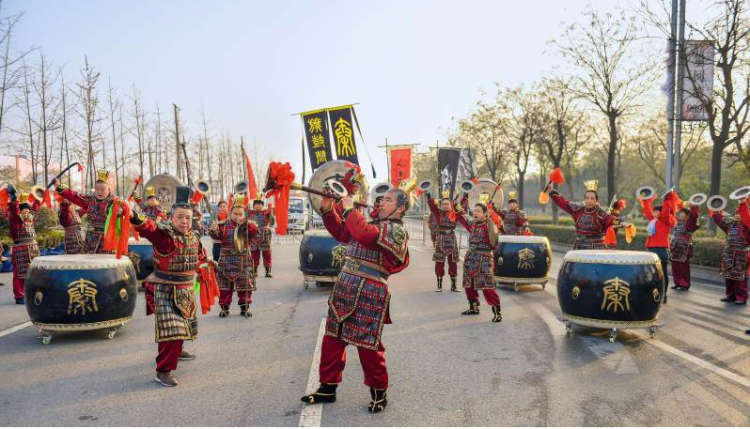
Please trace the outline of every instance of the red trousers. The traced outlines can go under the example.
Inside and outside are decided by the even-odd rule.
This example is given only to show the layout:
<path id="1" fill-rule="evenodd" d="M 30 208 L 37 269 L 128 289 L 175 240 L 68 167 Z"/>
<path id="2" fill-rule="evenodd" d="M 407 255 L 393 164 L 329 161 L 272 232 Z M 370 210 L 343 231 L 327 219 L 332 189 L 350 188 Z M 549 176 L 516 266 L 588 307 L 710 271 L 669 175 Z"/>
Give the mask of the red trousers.
<path id="1" fill-rule="evenodd" d="M 321 349 L 321 358 L 319 370 L 320 383 L 341 383 L 342 377 L 346 362 L 346 349 L 347 343 L 337 338 L 326 335 L 323 338 Z M 375 389 L 388 389 L 388 378 L 384 347 L 381 341 L 377 351 L 357 347 L 359 355 L 360 361 L 364 374 L 364 384 Z"/>
<path id="2" fill-rule="evenodd" d="M 454 257 L 454 254 L 451 254 L 446 258 L 448 263 L 449 269 L 449 276 L 453 278 L 457 277 L 457 263 Z M 439 261 L 435 261 L 435 273 L 438 278 L 443 278 L 445 273 L 444 267 L 445 265 L 445 261 L 441 262 Z"/>
<path id="3" fill-rule="evenodd" d="M 167 372 L 176 370 L 179 356 L 183 347 L 183 340 L 172 340 L 158 343 L 158 354 L 156 360 L 156 370 L 160 372 Z"/>
<path id="4" fill-rule="evenodd" d="M 690 263 L 688 259 L 686 262 L 672 261 L 672 273 L 674 284 L 685 288 L 690 288 L 691 283 Z"/>
<path id="5" fill-rule="evenodd" d="M 489 306 L 494 306 L 500 305 L 500 299 L 499 295 L 495 289 L 484 289 L 482 290 L 485 300 Z M 464 288 L 468 301 L 479 302 L 479 295 L 477 290 L 472 288 Z"/>
<path id="6" fill-rule="evenodd" d="M 13 277 L 13 290 L 14 298 L 17 299 L 24 298 L 24 286 L 25 280 L 18 277 L 16 272 L 14 268 Z"/>
<path id="7" fill-rule="evenodd" d="M 266 250 L 262 251 L 258 250 L 252 250 L 251 254 L 255 268 L 259 266 L 261 255 L 263 260 L 263 267 L 271 267 L 272 263 L 272 259 L 271 250 Z"/>
<path id="8" fill-rule="evenodd" d="M 748 287 L 747 280 L 735 280 L 725 279 L 726 289 L 726 297 L 738 301 L 747 301 L 748 297 Z"/>
<path id="9" fill-rule="evenodd" d="M 233 297 L 233 290 L 220 290 L 219 305 L 223 307 L 231 305 Z M 252 291 L 236 291 L 238 298 L 238 304 L 243 305 L 247 304 L 248 305 L 252 303 L 251 294 L 252 296 Z"/>

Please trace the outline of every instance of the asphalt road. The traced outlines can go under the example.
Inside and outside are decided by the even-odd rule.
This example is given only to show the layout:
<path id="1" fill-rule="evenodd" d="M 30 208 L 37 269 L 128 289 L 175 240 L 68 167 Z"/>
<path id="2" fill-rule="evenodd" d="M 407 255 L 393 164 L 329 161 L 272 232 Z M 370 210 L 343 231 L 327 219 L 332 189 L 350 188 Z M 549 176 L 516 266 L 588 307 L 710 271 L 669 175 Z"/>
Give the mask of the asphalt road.
<path id="1" fill-rule="evenodd" d="M 491 313 L 483 302 L 480 316 L 461 316 L 467 302 L 463 293 L 435 292 L 430 249 L 414 241 L 410 268 L 391 279 L 393 325 L 384 327 L 390 382 L 388 410 L 373 417 L 365 409 L 369 396 L 355 350 L 350 348 L 349 359 L 336 404 L 325 404 L 319 417 L 322 426 L 604 426 L 747 426 L 750 413 L 750 363 L 744 329 L 750 325 L 749 309 L 721 303 L 722 289 L 713 285 L 696 283 L 690 293 L 672 293 L 660 317 L 665 325 L 653 341 L 642 331 L 622 331 L 616 343 L 609 343 L 606 331 L 577 328 L 568 337 L 560 320 L 554 280 L 545 289 L 526 285 L 518 292 L 501 288 L 504 322 L 490 323 Z M 6 329 L 27 321 L 24 307 L 13 305 L 8 274 L 0 275 L 0 339 L 0 424 L 6 426 L 233 426 L 298 426 L 302 405 L 299 399 L 305 392 L 330 288 L 303 288 L 297 265 L 298 244 L 290 243 L 274 246 L 274 279 L 261 278 L 252 307 L 254 318 L 245 321 L 235 305 L 229 318 L 219 319 L 217 309 L 200 317 L 200 337 L 186 348 L 198 355 L 198 360 L 181 363 L 175 374 L 181 385 L 167 389 L 154 382 L 153 318 L 146 317 L 141 294 L 134 319 L 110 341 L 104 332 L 56 335 L 50 345 L 42 345 L 33 326 L 5 334 Z M 555 254 L 552 273 L 555 278 L 563 255 Z"/>

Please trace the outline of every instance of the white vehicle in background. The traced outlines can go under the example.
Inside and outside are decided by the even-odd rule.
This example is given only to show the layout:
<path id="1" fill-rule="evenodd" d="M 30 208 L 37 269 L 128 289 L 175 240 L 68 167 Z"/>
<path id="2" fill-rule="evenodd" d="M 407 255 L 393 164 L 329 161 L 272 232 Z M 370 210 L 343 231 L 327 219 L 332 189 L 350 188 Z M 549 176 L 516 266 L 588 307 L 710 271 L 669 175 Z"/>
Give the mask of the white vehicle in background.
<path id="1" fill-rule="evenodd" d="M 288 227 L 289 231 L 303 233 L 308 229 L 309 217 L 309 207 L 308 199 L 302 195 L 290 194 L 289 200 L 288 221 Z"/>

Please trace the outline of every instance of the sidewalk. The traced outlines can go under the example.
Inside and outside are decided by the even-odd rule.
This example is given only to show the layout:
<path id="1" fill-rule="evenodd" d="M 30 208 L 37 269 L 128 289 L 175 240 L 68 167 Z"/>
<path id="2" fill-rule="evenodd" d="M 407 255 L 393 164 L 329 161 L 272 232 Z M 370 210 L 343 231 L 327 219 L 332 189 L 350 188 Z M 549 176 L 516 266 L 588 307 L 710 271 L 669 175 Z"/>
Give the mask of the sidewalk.
<path id="1" fill-rule="evenodd" d="M 724 279 L 718 276 L 718 268 L 707 267 L 693 264 L 691 266 L 691 278 L 696 281 L 720 286 L 724 286 Z M 567 251 L 572 250 L 572 246 L 565 244 L 551 242 L 553 252 L 564 255 Z M 670 269 L 669 267 L 671 277 L 671 266 Z"/>
<path id="2" fill-rule="evenodd" d="M 4 285 L 0 287 L 0 331 L 28 321 L 29 319 L 24 305 L 16 305 L 14 300 L 12 288 L 12 273 L 0 273 L 0 282 L 4 283 Z"/>

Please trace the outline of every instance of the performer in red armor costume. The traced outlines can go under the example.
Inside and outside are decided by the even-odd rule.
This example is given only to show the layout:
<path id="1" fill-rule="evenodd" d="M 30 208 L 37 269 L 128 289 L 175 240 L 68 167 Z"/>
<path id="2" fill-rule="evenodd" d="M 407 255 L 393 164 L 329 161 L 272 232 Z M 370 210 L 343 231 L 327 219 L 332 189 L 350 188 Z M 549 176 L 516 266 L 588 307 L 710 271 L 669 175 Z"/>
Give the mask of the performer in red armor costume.
<path id="1" fill-rule="evenodd" d="M 409 265 L 408 235 L 401 219 L 410 205 L 409 195 L 398 189 L 387 192 L 380 203 L 378 219 L 369 222 L 361 212 L 355 209 L 352 197 L 342 198 L 342 215 L 335 210 L 332 199 L 324 198 L 321 203 L 322 217 L 327 230 L 339 241 L 347 243 L 346 262 L 335 283 L 329 302 L 329 309 L 321 351 L 321 360 L 319 369 L 320 385 L 316 392 L 302 397 L 302 401 L 308 403 L 334 402 L 336 398 L 336 387 L 341 382 L 346 359 L 346 345 L 356 345 L 364 372 L 365 384 L 370 387 L 371 401 L 367 409 L 372 413 L 378 413 L 386 409 L 387 401 L 388 376 L 381 335 L 384 324 L 391 323 L 388 312 L 390 296 L 387 283 L 389 276 L 403 270 Z"/>
<path id="2" fill-rule="evenodd" d="M 95 184 L 94 193 L 87 195 L 82 195 L 66 186 L 57 179 L 54 181 L 57 188 L 57 192 L 66 200 L 86 210 L 87 214 L 88 230 L 86 235 L 85 248 L 83 253 L 91 254 L 98 253 L 114 253 L 114 251 L 104 251 L 104 228 L 109 209 L 115 197 L 111 192 L 108 182 L 109 174 L 107 170 L 97 170 L 97 180 Z"/>
<path id="3" fill-rule="evenodd" d="M 145 204 L 142 205 L 142 210 L 145 215 L 150 219 L 156 221 L 163 221 L 167 219 L 166 213 L 160 206 L 160 204 L 155 194 L 155 188 L 152 186 L 148 186 L 145 190 L 146 199 Z"/>
<path id="4" fill-rule="evenodd" d="M 250 247 L 252 254 L 254 276 L 257 276 L 257 270 L 262 256 L 265 272 L 265 277 L 272 277 L 271 271 L 272 265 L 271 241 L 272 235 L 271 227 L 273 222 L 273 215 L 271 207 L 264 209 L 264 202 L 262 198 L 262 194 L 258 194 L 252 205 L 252 209 L 248 211 L 247 218 L 257 226 L 258 231 L 250 241 Z"/>
<path id="5" fill-rule="evenodd" d="M 712 216 L 717 225 L 726 233 L 726 244 L 724 248 L 721 263 L 720 276 L 725 277 L 726 289 L 726 296 L 720 300 L 726 302 L 733 302 L 738 305 L 746 305 L 748 297 L 747 275 L 748 267 L 748 254 L 750 243 L 750 213 L 747 199 L 740 203 L 733 217 L 726 217 L 722 211 L 714 212 Z"/>
<path id="6" fill-rule="evenodd" d="M 503 229 L 502 233 L 506 235 L 526 235 L 529 230 L 529 224 L 524 211 L 520 210 L 518 205 L 518 201 L 516 197 L 516 192 L 509 192 L 508 208 L 500 210 L 498 213 L 503 222 Z"/>
<path id="7" fill-rule="evenodd" d="M 225 200 L 220 200 L 217 205 L 216 221 L 220 225 L 224 223 L 228 218 L 228 204 Z M 220 256 L 221 240 L 212 239 L 213 243 L 212 250 L 212 257 L 214 261 L 218 261 Z"/>
<path id="8" fill-rule="evenodd" d="M 85 245 L 85 236 L 81 222 L 81 215 L 73 204 L 63 198 L 58 194 L 57 199 L 60 206 L 59 217 L 59 221 L 64 230 L 64 245 L 66 254 L 78 254 L 83 253 Z"/>
<path id="9" fill-rule="evenodd" d="M 700 207 L 696 205 L 691 206 L 686 202 L 683 209 L 677 213 L 677 222 L 673 230 L 673 237 L 670 244 L 670 255 L 674 285 L 672 288 L 681 291 L 688 291 L 691 285 L 690 262 L 692 255 L 692 235 L 699 227 L 698 219 L 700 215 Z"/>
<path id="10" fill-rule="evenodd" d="M 435 222 L 434 235 L 435 233 L 433 260 L 435 263 L 435 272 L 437 279 L 437 285 L 436 292 L 441 292 L 443 279 L 445 272 L 445 264 L 447 259 L 449 275 L 451 282 L 451 291 L 459 292 L 456 284 L 457 270 L 457 262 L 459 258 L 459 254 L 458 241 L 456 235 L 456 215 L 450 197 L 450 191 L 443 191 L 440 201 L 440 208 L 432 198 L 429 192 L 425 193 L 430 211 L 435 218 Z"/>
<path id="11" fill-rule="evenodd" d="M 179 186 L 176 191 L 176 201 L 172 208 L 169 221 L 157 223 L 134 210 L 131 221 L 139 233 L 153 244 L 154 250 L 153 258 L 154 272 L 143 281 L 147 294 L 153 294 L 151 298 L 156 317 L 155 341 L 158 345 L 158 355 L 156 359 L 156 381 L 167 387 L 172 387 L 178 384 L 171 373 L 177 368 L 178 360 L 193 360 L 195 356 L 183 350 L 183 340 L 192 340 L 197 336 L 196 301 L 194 289 L 195 274 L 198 264 L 206 261 L 206 255 L 200 243 L 200 237 L 192 230 L 193 210 L 189 202 L 191 191 L 189 187 Z"/>
<path id="12" fill-rule="evenodd" d="M 469 309 L 463 312 L 464 315 L 472 315 L 479 314 L 479 290 L 481 290 L 487 303 L 492 307 L 493 315 L 492 322 L 502 322 L 500 298 L 495 288 L 494 275 L 494 251 L 497 246 L 497 239 L 498 233 L 497 228 L 493 222 L 489 220 L 489 210 L 487 206 L 487 201 L 481 201 L 473 207 L 473 221 L 468 220 L 463 208 L 469 201 L 465 193 L 462 202 L 457 208 L 456 218 L 459 223 L 464 226 L 469 233 L 469 248 L 465 256 L 463 275 L 463 285 L 469 304 Z"/>
<path id="13" fill-rule="evenodd" d="M 566 199 L 549 184 L 545 190 L 552 198 L 555 203 L 563 210 L 571 215 L 575 222 L 575 236 L 574 249 L 606 249 L 606 245 L 604 241 L 604 236 L 608 228 L 618 223 L 618 219 L 600 207 L 598 202 L 599 198 L 597 190 L 599 185 L 597 179 L 584 182 L 586 189 L 584 202 L 571 202 Z"/>
<path id="14" fill-rule="evenodd" d="M 8 208 L 8 216 L 10 224 L 10 234 L 14 244 L 12 248 L 13 278 L 13 291 L 16 304 L 25 304 L 24 295 L 24 284 L 29 266 L 32 260 L 39 255 L 39 248 L 36 239 L 34 224 L 40 204 L 36 201 L 31 205 L 29 201 L 29 194 L 25 193 L 18 194 L 12 184 L 9 189 L 10 202 Z"/>
<path id="15" fill-rule="evenodd" d="M 232 302 L 233 292 L 237 291 L 238 301 L 242 316 L 247 318 L 252 317 L 249 307 L 252 302 L 252 293 L 256 288 L 253 272 L 254 266 L 250 250 L 251 242 L 258 234 L 258 228 L 254 222 L 250 221 L 245 217 L 244 200 L 244 195 L 236 195 L 234 205 L 231 211 L 229 220 L 220 224 L 213 222 L 210 233 L 212 239 L 220 241 L 220 255 L 218 261 L 218 269 L 217 278 L 220 291 L 219 303 L 221 307 L 219 317 L 225 317 L 229 315 L 229 308 Z M 235 234 L 240 234 L 244 236 L 242 240 L 235 241 Z"/>

